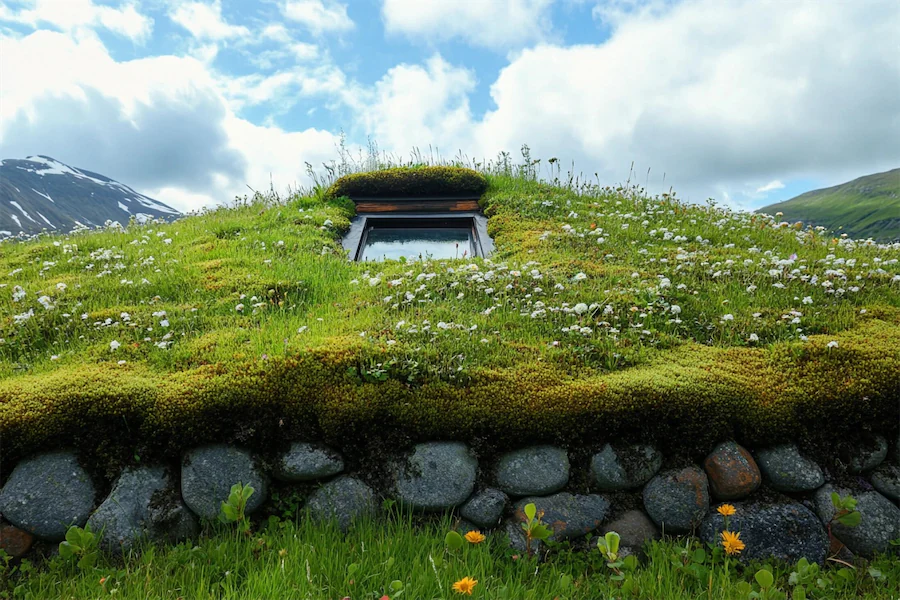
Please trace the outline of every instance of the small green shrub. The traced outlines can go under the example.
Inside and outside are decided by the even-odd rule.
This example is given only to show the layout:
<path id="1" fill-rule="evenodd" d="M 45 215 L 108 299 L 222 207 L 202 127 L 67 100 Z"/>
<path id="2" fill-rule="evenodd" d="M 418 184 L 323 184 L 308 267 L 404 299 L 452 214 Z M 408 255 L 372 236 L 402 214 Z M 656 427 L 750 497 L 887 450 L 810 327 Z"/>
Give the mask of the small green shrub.
<path id="1" fill-rule="evenodd" d="M 432 166 L 421 167 L 400 167 L 370 172 L 347 175 L 338 179 L 331 185 L 326 194 L 327 198 L 353 197 L 376 198 L 388 197 L 401 198 L 416 197 L 469 196 L 480 197 L 488 187 L 487 178 L 474 170 L 458 167 Z"/>

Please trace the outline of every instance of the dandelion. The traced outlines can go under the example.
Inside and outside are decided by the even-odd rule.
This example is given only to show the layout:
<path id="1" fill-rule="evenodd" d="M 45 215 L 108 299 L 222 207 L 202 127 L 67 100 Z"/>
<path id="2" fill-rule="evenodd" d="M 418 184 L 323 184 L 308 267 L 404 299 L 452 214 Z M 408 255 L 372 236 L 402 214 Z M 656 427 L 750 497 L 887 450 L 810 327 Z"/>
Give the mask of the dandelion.
<path id="1" fill-rule="evenodd" d="M 731 516 L 735 514 L 736 510 L 734 506 L 730 504 L 723 504 L 717 508 L 717 512 L 721 515 L 725 517 Z"/>
<path id="2" fill-rule="evenodd" d="M 452 589 L 458 593 L 463 594 L 472 595 L 473 591 L 475 587 L 478 582 L 474 579 L 467 576 L 453 584 Z"/>
<path id="3" fill-rule="evenodd" d="M 729 556 L 738 554 L 745 548 L 745 544 L 739 539 L 740 533 L 736 533 L 728 531 L 724 531 L 721 533 L 722 539 L 722 544 L 726 552 Z"/>
<path id="4" fill-rule="evenodd" d="M 473 544 L 478 544 L 484 541 L 486 538 L 483 534 L 476 530 L 472 530 L 465 534 L 465 539 L 469 542 Z"/>

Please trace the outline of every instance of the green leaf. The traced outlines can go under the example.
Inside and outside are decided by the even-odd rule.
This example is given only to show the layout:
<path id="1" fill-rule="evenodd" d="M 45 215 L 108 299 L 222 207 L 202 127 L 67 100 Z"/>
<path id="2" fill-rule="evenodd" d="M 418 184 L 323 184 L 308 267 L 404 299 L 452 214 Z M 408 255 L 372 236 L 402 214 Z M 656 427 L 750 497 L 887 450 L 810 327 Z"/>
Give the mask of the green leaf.
<path id="1" fill-rule="evenodd" d="M 855 527 L 859 525 L 861 521 L 861 514 L 857 511 L 853 511 L 842 516 L 837 518 L 837 521 L 843 525 L 849 527 Z"/>
<path id="2" fill-rule="evenodd" d="M 95 564 L 97 560 L 98 556 L 98 552 L 91 552 L 86 554 L 81 558 L 77 564 L 79 568 L 84 569 L 88 569 L 92 568 Z"/>
<path id="3" fill-rule="evenodd" d="M 609 553 L 614 555 L 618 554 L 620 542 L 620 535 L 614 531 L 610 531 L 605 534 L 605 539 L 606 543 Z"/>
<path id="4" fill-rule="evenodd" d="M 752 587 L 750 583 L 746 581 L 741 581 L 736 584 L 735 588 L 740 595 L 747 595 L 752 591 Z"/>
<path id="5" fill-rule="evenodd" d="M 572 586 L 573 580 L 572 576 L 567 574 L 563 574 L 560 578 L 559 584 L 562 589 L 568 589 Z"/>
<path id="6" fill-rule="evenodd" d="M 73 557 L 75 553 L 75 550 L 72 544 L 68 541 L 60 542 L 59 549 L 60 555 L 65 559 L 69 559 Z"/>
<path id="7" fill-rule="evenodd" d="M 634 555 L 630 555 L 625 557 L 623 561 L 623 567 L 625 570 L 632 571 L 636 570 L 638 566 L 638 558 Z"/>
<path id="8" fill-rule="evenodd" d="M 395 580 L 390 583 L 390 588 L 393 592 L 397 592 L 403 589 L 403 583 L 399 580 Z"/>
<path id="9" fill-rule="evenodd" d="M 763 588 L 769 588 L 773 585 L 774 581 L 774 577 L 771 572 L 765 569 L 761 569 L 755 574 L 755 578 L 758 584 Z"/>
<path id="10" fill-rule="evenodd" d="M 798 586 L 793 589 L 792 594 L 792 600 L 806 600 L 807 598 L 804 586 Z"/>
<path id="11" fill-rule="evenodd" d="M 524 510 L 523 508 L 524 513 L 528 520 L 534 520 L 536 513 L 536 507 L 534 503 L 530 503 L 525 505 Z"/>
<path id="12" fill-rule="evenodd" d="M 358 570 L 360 565 L 357 563 L 350 563 L 352 564 L 348 565 L 347 570 L 348 578 L 353 576 Z"/>
<path id="13" fill-rule="evenodd" d="M 458 532 L 454 531 L 449 531 L 445 539 L 445 543 L 449 550 L 456 551 L 463 547 L 464 541 L 462 537 Z"/>
<path id="14" fill-rule="evenodd" d="M 831 497 L 831 501 L 834 507 L 834 508 L 838 509 L 842 508 L 842 504 L 840 498 L 840 497 L 836 492 L 832 492 L 830 496 Z"/>
<path id="15" fill-rule="evenodd" d="M 707 557 L 706 553 L 703 548 L 699 548 L 694 551 L 692 557 L 692 561 L 696 563 L 704 563 Z"/>

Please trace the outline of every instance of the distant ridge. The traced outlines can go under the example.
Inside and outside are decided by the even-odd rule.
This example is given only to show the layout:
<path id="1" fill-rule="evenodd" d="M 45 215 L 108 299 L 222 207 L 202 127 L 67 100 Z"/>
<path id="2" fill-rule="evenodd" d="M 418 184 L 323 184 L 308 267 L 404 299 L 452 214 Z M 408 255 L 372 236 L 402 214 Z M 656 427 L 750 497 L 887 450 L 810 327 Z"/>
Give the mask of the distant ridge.
<path id="1" fill-rule="evenodd" d="M 102 225 L 108 220 L 117 221 L 125 225 L 132 216 L 141 221 L 159 218 L 172 219 L 180 216 L 179 211 L 137 192 L 128 186 L 96 173 L 64 164 L 48 156 L 38 155 L 20 159 L 5 159 L 0 162 L 0 237 L 21 233 L 36 234 L 45 229 L 54 232 L 67 232 L 79 226 L 89 227 Z"/>
<path id="2" fill-rule="evenodd" d="M 836 186 L 808 192 L 786 201 L 764 207 L 756 211 L 772 215 L 782 211 L 784 221 L 801 221 L 811 225 L 822 226 L 835 233 L 847 233 L 851 238 L 860 239 L 872 238 L 881 241 L 900 240 L 900 168 L 885 172 L 864 176 Z"/>

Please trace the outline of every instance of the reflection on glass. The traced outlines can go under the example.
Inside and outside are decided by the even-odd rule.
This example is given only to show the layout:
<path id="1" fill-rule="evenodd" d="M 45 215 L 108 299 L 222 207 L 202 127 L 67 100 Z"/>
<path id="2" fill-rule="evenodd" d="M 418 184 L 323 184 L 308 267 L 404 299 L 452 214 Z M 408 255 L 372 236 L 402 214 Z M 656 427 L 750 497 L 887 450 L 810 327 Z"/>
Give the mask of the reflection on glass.
<path id="1" fill-rule="evenodd" d="M 472 258 L 471 228 L 373 228 L 368 231 L 360 260 L 366 261 L 397 260 L 404 256 L 407 260 L 417 260 L 421 258 L 442 259 Z"/>

